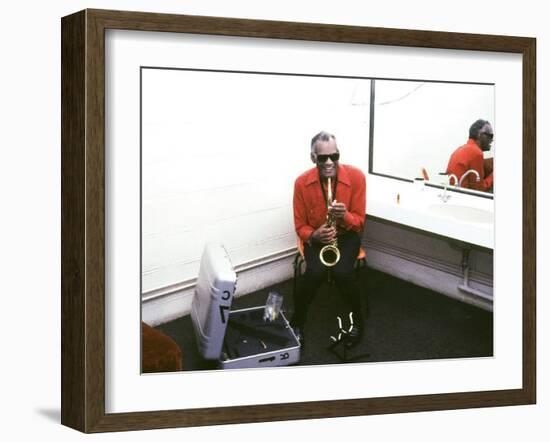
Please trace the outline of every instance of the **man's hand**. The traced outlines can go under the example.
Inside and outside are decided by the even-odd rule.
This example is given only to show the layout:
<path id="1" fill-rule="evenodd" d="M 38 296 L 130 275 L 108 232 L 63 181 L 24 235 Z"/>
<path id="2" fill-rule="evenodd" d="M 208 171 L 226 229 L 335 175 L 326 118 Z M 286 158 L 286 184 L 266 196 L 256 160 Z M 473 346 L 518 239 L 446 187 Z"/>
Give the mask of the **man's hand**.
<path id="1" fill-rule="evenodd" d="M 330 227 L 323 225 L 313 232 L 310 238 L 313 241 L 318 242 L 324 244 L 328 244 L 332 242 L 336 235 L 336 227 Z"/>
<path id="2" fill-rule="evenodd" d="M 329 207 L 329 213 L 331 213 L 334 218 L 338 220 L 343 219 L 347 211 L 346 205 L 343 203 L 335 201 L 333 201 L 333 202 Z"/>

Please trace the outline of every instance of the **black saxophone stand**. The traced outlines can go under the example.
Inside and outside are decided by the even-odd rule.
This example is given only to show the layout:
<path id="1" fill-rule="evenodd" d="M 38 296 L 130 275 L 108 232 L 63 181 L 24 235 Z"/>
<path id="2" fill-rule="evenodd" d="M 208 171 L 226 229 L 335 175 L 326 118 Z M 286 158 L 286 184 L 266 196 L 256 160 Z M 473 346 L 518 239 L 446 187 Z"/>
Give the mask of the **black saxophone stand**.
<path id="1" fill-rule="evenodd" d="M 354 325 L 353 320 L 353 312 L 349 313 L 350 324 L 347 330 L 343 328 L 342 319 L 337 315 L 338 329 L 337 336 L 330 336 L 331 343 L 328 348 L 329 351 L 337 356 L 340 361 L 344 363 L 353 362 L 370 357 L 370 354 L 366 353 L 361 354 L 349 357 L 348 354 L 349 350 L 353 349 L 359 342 L 353 342 L 353 341 L 349 333 Z"/>

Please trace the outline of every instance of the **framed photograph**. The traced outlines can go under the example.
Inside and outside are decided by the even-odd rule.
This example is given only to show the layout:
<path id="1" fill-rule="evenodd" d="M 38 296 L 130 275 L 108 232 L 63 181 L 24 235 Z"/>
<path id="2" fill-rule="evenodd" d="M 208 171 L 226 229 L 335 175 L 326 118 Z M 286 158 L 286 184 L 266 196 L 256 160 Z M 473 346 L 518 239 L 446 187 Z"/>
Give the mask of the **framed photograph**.
<path id="1" fill-rule="evenodd" d="M 62 20 L 62 423 L 84 433 L 531 404 L 536 400 L 535 292 L 536 276 L 536 42 L 534 38 L 85 9 Z M 314 134 L 324 139 L 337 141 L 342 164 L 352 164 L 366 175 L 366 218 L 357 278 L 368 299 L 361 351 L 338 353 L 337 344 L 350 333 L 346 310 L 330 295 L 308 321 L 308 346 L 282 346 L 244 358 L 228 342 L 230 325 L 239 331 L 238 344 L 249 344 L 242 334 L 251 328 L 235 319 L 237 312 L 263 311 L 268 293 L 283 293 L 285 314 L 294 312 L 293 298 L 302 269 L 293 215 L 294 180 L 319 160 Z M 231 290 L 220 289 L 220 303 L 211 308 L 223 329 L 219 332 L 197 300 L 210 281 L 203 278 L 213 244 L 221 244 L 231 267 L 211 276 L 212 286 L 230 280 Z M 470 142 L 478 146 L 479 164 L 458 172 L 455 154 Z M 265 350 L 277 339 L 265 329 L 255 337 Z M 285 323 L 293 343 L 298 334 Z M 339 161 L 331 152 L 323 162 Z"/>

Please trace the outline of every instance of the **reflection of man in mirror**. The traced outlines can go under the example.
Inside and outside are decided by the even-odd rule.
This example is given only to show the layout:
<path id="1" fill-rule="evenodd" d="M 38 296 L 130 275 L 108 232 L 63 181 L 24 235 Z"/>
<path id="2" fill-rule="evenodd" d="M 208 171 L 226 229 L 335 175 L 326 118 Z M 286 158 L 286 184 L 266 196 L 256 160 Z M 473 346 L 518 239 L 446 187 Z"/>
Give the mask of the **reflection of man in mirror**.
<path id="1" fill-rule="evenodd" d="M 334 280 L 339 291 L 353 312 L 354 327 L 349 332 L 351 345 L 360 341 L 362 333 L 362 320 L 359 288 L 353 270 L 360 247 L 360 236 L 363 229 L 366 212 L 366 181 L 364 173 L 357 168 L 339 163 L 340 155 L 334 135 L 324 132 L 320 132 L 312 138 L 310 157 L 315 166 L 302 174 L 295 181 L 293 201 L 295 229 L 303 245 L 303 252 L 306 265 L 306 270 L 299 282 L 298 290 L 294 295 L 294 314 L 290 322 L 299 338 L 303 344 L 303 331 L 309 306 L 320 286 L 327 277 L 327 268 L 321 260 L 320 253 L 322 248 L 337 238 L 337 246 L 340 252 L 340 259 L 331 269 L 331 276 Z M 327 223 L 327 212 L 331 214 L 333 223 Z M 327 188 L 330 184 L 332 191 Z"/>
<path id="2" fill-rule="evenodd" d="M 469 138 L 466 144 L 459 147 L 453 152 L 449 160 L 446 173 L 449 175 L 453 174 L 458 177 L 461 187 L 484 191 L 492 191 L 493 179 L 492 159 L 484 160 L 483 153 L 490 150 L 494 136 L 491 124 L 487 120 L 479 119 L 472 124 L 469 130 Z"/>

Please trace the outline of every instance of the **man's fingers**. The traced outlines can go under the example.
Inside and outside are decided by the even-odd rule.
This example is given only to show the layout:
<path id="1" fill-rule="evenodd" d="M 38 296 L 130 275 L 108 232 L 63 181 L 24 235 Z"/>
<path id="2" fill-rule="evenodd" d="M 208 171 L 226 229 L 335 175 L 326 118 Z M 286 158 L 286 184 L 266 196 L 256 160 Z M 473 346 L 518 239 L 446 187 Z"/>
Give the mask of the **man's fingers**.
<path id="1" fill-rule="evenodd" d="M 329 228 L 323 232 L 322 232 L 320 236 L 323 241 L 324 242 L 328 242 L 332 241 L 336 234 L 335 228 L 331 227 Z"/>

